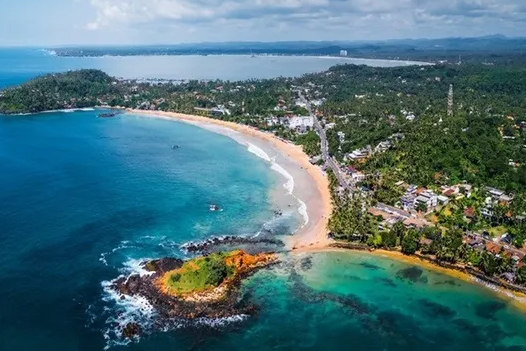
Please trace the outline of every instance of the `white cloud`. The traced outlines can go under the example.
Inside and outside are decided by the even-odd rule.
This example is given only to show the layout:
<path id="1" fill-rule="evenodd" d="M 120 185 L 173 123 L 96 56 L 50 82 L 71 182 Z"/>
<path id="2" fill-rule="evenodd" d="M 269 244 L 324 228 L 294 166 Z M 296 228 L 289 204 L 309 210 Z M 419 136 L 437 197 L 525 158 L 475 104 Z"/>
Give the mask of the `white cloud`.
<path id="1" fill-rule="evenodd" d="M 223 40 L 236 40 L 250 33 L 239 31 L 251 27 L 251 34 L 255 40 L 274 40 L 268 36 L 281 33 L 289 39 L 308 39 L 325 35 L 325 39 L 360 39 L 363 35 L 368 39 L 454 35 L 474 35 L 495 33 L 503 31 L 509 35 L 521 35 L 526 27 L 526 7 L 521 0 L 319 0 L 103 0 L 84 0 L 89 2 L 97 14 L 87 25 L 87 29 L 103 31 L 108 28 L 128 28 L 139 27 L 142 32 L 150 31 L 156 35 L 169 29 L 178 28 L 205 40 L 220 33 L 224 36 Z M 502 26 L 503 21 L 507 23 L 518 23 L 515 27 L 511 25 Z M 482 21 L 484 26 L 477 25 Z M 443 28 L 446 23 L 449 27 Z"/>

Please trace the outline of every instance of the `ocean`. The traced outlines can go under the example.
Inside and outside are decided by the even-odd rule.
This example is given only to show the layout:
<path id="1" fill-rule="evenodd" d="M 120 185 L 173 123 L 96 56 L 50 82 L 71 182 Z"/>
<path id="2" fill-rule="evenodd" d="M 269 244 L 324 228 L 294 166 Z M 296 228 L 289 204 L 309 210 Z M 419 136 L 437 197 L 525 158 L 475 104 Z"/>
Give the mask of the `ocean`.
<path id="1" fill-rule="evenodd" d="M 97 118 L 97 111 L 87 110 L 24 116 L 0 116 L 0 264 L 0 350 L 50 350 L 54 351 L 115 350 L 236 350 L 249 347 L 253 350 L 526 350 L 526 315 L 485 288 L 403 263 L 363 253 L 340 253 L 282 254 L 282 264 L 257 273 L 242 285 L 243 296 L 259 306 L 259 313 L 252 317 L 238 316 L 224 320 L 202 320 L 191 328 L 176 324 L 163 330 L 156 328 L 154 310 L 142 299 L 117 301 L 107 288 L 108 282 L 120 275 L 139 271 L 141 260 L 166 256 L 189 257 L 180 247 L 184 243 L 225 235 L 258 235 L 270 227 L 273 236 L 290 234 L 299 224 L 298 220 L 276 220 L 274 192 L 289 180 L 273 170 L 260 152 L 246 147 L 223 135 L 178 122 L 127 115 L 105 119 Z M 47 71 L 67 69 L 62 60 L 38 52 L 18 49 L 0 53 L 0 80 L 4 86 L 15 84 Z M 118 327 L 134 320 L 145 328 L 140 339 L 130 343 L 118 337 Z M 223 211 L 209 212 L 210 203 L 218 204 Z M 66 59 L 80 68 L 83 60 Z M 139 76 L 149 72 L 137 70 Z"/>
<path id="2" fill-rule="evenodd" d="M 100 69 L 113 76 L 134 79 L 154 78 L 184 80 L 192 79 L 213 80 L 217 79 L 230 80 L 262 79 L 283 76 L 298 76 L 308 73 L 318 72 L 338 64 L 350 63 L 384 67 L 410 64 L 404 61 L 374 60 L 330 57 L 288 56 L 258 56 L 254 58 L 242 55 L 178 56 L 140 56 L 118 57 L 57 57 L 44 50 L 35 48 L 5 49 L 0 48 L 0 88 L 14 84 L 19 84 L 37 75 L 84 68 Z"/>

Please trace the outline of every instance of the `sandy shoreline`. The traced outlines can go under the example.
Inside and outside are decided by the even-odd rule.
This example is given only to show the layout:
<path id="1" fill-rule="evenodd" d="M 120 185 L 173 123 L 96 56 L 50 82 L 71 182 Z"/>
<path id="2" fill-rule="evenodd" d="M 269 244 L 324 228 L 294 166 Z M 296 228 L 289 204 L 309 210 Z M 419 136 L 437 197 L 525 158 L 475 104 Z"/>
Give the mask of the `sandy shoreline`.
<path id="1" fill-rule="evenodd" d="M 209 127 L 211 126 L 220 127 L 243 135 L 248 137 L 257 139 L 281 153 L 286 159 L 291 161 L 285 167 L 287 172 L 298 175 L 306 174 L 310 181 L 299 181 L 295 183 L 293 195 L 306 205 L 306 213 L 309 221 L 291 237 L 287 244 L 291 249 L 314 248 L 323 248 L 332 242 L 327 236 L 327 224 L 332 211 L 332 203 L 328 180 L 325 174 L 319 168 L 309 162 L 309 157 L 305 154 L 300 146 L 281 140 L 272 134 L 261 131 L 249 126 L 205 117 L 172 112 L 131 110 L 126 110 L 130 114 L 175 120 L 188 123 L 226 135 L 238 141 L 234 133 L 223 132 Z"/>
<path id="2" fill-rule="evenodd" d="M 282 153 L 284 157 L 293 161 L 297 169 L 294 171 L 308 174 L 308 181 L 298 182 L 295 190 L 296 196 L 306 204 L 309 221 L 292 236 L 287 244 L 292 251 L 297 253 L 342 252 L 353 253 L 351 249 L 336 248 L 328 246 L 334 242 L 327 237 L 327 224 L 332 211 L 332 201 L 327 177 L 318 167 L 311 164 L 308 157 L 299 146 L 281 140 L 273 135 L 245 125 L 199 116 L 168 112 L 135 110 L 127 110 L 128 113 L 145 116 L 175 120 L 192 124 L 230 137 L 239 141 L 234 134 L 239 133 L 245 136 L 257 139 Z M 396 251 L 376 250 L 359 252 L 382 257 L 418 266 L 473 284 L 484 287 L 522 311 L 526 313 L 526 295 L 504 289 L 479 281 L 474 277 L 464 272 L 440 266 L 414 256 L 408 256 Z M 232 132 L 212 128 L 209 126 L 220 127 Z M 286 171 L 292 171 L 288 167 Z"/>

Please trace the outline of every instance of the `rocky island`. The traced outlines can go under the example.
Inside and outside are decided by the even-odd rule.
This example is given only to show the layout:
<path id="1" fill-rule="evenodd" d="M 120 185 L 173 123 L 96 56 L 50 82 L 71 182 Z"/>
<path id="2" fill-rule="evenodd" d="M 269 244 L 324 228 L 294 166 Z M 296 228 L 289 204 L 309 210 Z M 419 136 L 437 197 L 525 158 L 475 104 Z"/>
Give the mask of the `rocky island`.
<path id="1" fill-rule="evenodd" d="M 137 274 L 116 279 L 113 283 L 112 288 L 120 293 L 122 299 L 140 296 L 146 299 L 156 310 L 161 319 L 192 320 L 199 318 L 224 318 L 242 314 L 251 315 L 256 311 L 256 307 L 239 299 L 239 287 L 242 280 L 257 270 L 278 262 L 277 254 L 269 253 L 251 255 L 241 250 L 224 253 L 214 253 L 185 261 L 174 258 L 164 258 L 143 263 L 143 268 L 150 273 L 141 275 Z M 137 325 L 127 325 L 123 331 L 123 336 L 130 337 L 141 332 Z"/>

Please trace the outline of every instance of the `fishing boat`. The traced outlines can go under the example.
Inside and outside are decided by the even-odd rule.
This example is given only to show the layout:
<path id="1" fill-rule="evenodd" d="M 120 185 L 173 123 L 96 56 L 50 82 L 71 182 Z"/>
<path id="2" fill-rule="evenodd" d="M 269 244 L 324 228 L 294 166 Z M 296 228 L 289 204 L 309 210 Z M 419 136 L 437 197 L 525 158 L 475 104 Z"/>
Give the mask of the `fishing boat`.
<path id="1" fill-rule="evenodd" d="M 209 210 L 213 212 L 221 210 L 220 209 L 220 207 L 218 205 L 214 204 L 210 204 L 209 206 Z"/>
<path id="2" fill-rule="evenodd" d="M 173 145 L 172 148 L 174 150 L 176 150 L 180 148 L 178 145 Z"/>

